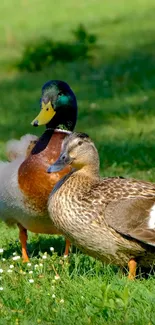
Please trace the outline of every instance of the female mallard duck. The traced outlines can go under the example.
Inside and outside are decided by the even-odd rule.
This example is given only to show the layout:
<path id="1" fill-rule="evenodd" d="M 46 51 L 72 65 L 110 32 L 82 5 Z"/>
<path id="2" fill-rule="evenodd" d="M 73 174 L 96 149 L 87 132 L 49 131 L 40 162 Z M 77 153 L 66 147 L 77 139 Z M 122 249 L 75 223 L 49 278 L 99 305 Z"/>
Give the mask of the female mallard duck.
<path id="1" fill-rule="evenodd" d="M 19 228 L 19 236 L 22 248 L 22 256 L 24 261 L 28 261 L 28 257 L 26 248 L 27 238 L 27 230 L 35 233 L 52 234 L 60 234 L 49 217 L 47 209 L 47 201 L 52 188 L 60 178 L 70 171 L 70 167 L 65 168 L 63 171 L 50 175 L 46 173 L 47 167 L 56 160 L 59 155 L 62 141 L 70 131 L 74 129 L 77 117 L 77 105 L 76 98 L 73 92 L 65 82 L 55 80 L 46 83 L 42 89 L 41 108 L 41 112 L 32 123 L 34 126 L 45 124 L 47 129 L 37 142 L 32 136 L 22 138 L 18 147 L 16 142 L 9 142 L 7 150 L 11 162 L 2 162 L 0 165 L 0 218 L 9 225 L 17 224 Z M 59 125 L 63 125 L 69 131 L 64 131 L 60 129 L 55 130 Z M 67 240 L 66 245 L 65 254 L 68 253 L 69 242 Z M 30 151 L 32 143 L 34 147 Z"/>
<path id="2" fill-rule="evenodd" d="M 99 173 L 99 158 L 97 150 L 94 144 L 86 134 L 73 133 L 67 137 L 63 141 L 61 152 L 59 159 L 48 169 L 48 173 L 61 171 L 66 165 L 72 166 L 72 171 L 60 181 L 55 187 L 49 198 L 48 207 L 49 213 L 52 221 L 55 225 L 68 239 L 85 252 L 100 259 L 104 262 L 111 263 L 122 266 L 128 265 L 129 269 L 129 278 L 135 278 L 136 270 L 137 261 L 142 267 L 150 266 L 155 260 L 155 184 L 147 182 L 116 177 L 112 178 L 100 178 Z"/>

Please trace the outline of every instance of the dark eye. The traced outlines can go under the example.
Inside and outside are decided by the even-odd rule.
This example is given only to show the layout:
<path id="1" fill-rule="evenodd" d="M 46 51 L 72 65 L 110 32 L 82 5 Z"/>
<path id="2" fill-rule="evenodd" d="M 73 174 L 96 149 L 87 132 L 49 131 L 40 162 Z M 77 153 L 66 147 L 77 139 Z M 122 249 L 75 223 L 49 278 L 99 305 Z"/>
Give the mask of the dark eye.
<path id="1" fill-rule="evenodd" d="M 46 108 L 46 111 L 50 110 L 48 109 L 50 108 Z"/>
<path id="2" fill-rule="evenodd" d="M 79 140 L 78 145 L 81 146 L 83 142 L 81 140 L 80 142 Z"/>
<path id="3" fill-rule="evenodd" d="M 57 98 L 58 96 L 58 98 L 62 96 L 64 94 L 61 92 L 59 92 Z"/>

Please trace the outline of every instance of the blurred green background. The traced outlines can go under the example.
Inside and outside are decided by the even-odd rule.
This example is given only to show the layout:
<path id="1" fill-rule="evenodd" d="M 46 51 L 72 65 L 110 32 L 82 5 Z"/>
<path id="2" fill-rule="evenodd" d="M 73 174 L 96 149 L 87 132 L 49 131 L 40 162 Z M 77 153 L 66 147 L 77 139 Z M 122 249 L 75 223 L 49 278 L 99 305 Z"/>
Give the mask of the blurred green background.
<path id="1" fill-rule="evenodd" d="M 101 162 L 101 174 L 107 176 L 120 175 L 155 181 L 155 77 L 155 0 L 132 0 L 128 1 L 120 0 L 56 0 L 6 0 L 0 2 L 0 158 L 5 160 L 5 142 L 12 138 L 19 138 L 26 133 L 41 135 L 45 127 L 33 128 L 30 124 L 40 109 L 39 104 L 42 86 L 47 80 L 58 79 L 67 81 L 77 96 L 79 113 L 76 130 L 88 133 L 94 141 L 99 151 Z M 129 324 L 150 325 L 155 324 L 154 293 L 154 276 L 146 280 L 141 278 L 131 283 L 109 266 L 103 268 L 101 263 L 81 254 L 71 254 L 70 266 L 55 255 L 45 261 L 38 257 L 38 252 L 50 252 L 49 247 L 53 246 L 58 247 L 57 240 L 62 249 L 60 238 L 56 240 L 51 236 L 45 236 L 29 234 L 30 241 L 31 265 L 32 274 L 29 276 L 29 267 L 20 263 L 14 264 L 13 273 L 6 273 L 12 262 L 12 253 L 16 251 L 21 255 L 17 229 L 9 229 L 1 222 L 0 233 L 0 246 L 5 249 L 6 262 L 0 257 L 0 266 L 4 271 L 0 278 L 0 325 L 10 324 L 77 325 Z M 88 34 L 95 34 L 96 42 L 92 50 L 90 58 L 84 56 L 77 60 L 66 62 L 57 59 L 41 70 L 32 72 L 18 70 L 18 64 L 23 58 L 23 54 L 29 43 L 33 48 L 45 38 L 58 44 L 62 41 L 68 51 L 67 44 L 74 44 L 75 39 L 73 31 L 77 30 L 82 23 Z M 53 264 L 60 275 L 62 281 L 55 283 Z M 42 271 L 36 271 L 35 264 L 40 262 L 44 264 Z M 28 283 L 31 276 L 34 280 L 34 284 Z M 64 303 L 59 303 L 63 297 Z"/>

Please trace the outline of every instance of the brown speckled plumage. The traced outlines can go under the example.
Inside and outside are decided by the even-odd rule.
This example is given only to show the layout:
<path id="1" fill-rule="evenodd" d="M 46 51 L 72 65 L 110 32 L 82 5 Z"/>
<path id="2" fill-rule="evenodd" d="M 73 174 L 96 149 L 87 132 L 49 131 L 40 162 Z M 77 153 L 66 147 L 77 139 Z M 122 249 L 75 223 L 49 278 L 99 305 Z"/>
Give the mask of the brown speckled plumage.
<path id="1" fill-rule="evenodd" d="M 147 182 L 116 177 L 112 178 L 99 178 L 99 160 L 97 151 L 92 141 L 86 137 L 81 138 L 80 134 L 74 133 L 66 138 L 62 146 L 61 154 L 59 160 L 64 156 L 70 159 L 70 163 L 76 170 L 58 189 L 51 194 L 48 208 L 53 222 L 73 243 L 85 252 L 100 259 L 104 262 L 125 266 L 130 260 L 135 259 L 141 265 L 145 267 L 150 265 L 155 262 L 155 229 L 150 229 L 148 225 L 151 209 L 155 202 L 155 184 Z M 57 161 L 53 167 L 57 165 Z"/>

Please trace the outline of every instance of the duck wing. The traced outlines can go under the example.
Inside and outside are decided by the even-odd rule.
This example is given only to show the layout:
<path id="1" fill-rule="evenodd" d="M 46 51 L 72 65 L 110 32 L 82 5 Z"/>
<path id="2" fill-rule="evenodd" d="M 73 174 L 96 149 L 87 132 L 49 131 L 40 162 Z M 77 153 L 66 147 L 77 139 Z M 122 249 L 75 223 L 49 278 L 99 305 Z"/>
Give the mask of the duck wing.
<path id="1" fill-rule="evenodd" d="M 105 220 L 108 225 L 116 231 L 123 235 L 125 235 L 146 243 L 150 245 L 155 245 L 155 184 L 147 182 L 133 180 L 131 179 L 124 179 L 120 180 L 116 179 L 118 180 L 113 182 L 112 193 L 111 198 L 105 208 L 104 215 Z"/>
<path id="2" fill-rule="evenodd" d="M 146 243 L 151 245 L 155 245 L 155 200 L 142 198 L 129 199 L 122 200 L 108 204 L 105 210 L 105 220 L 108 225 L 116 231 L 123 235 L 125 235 Z"/>

